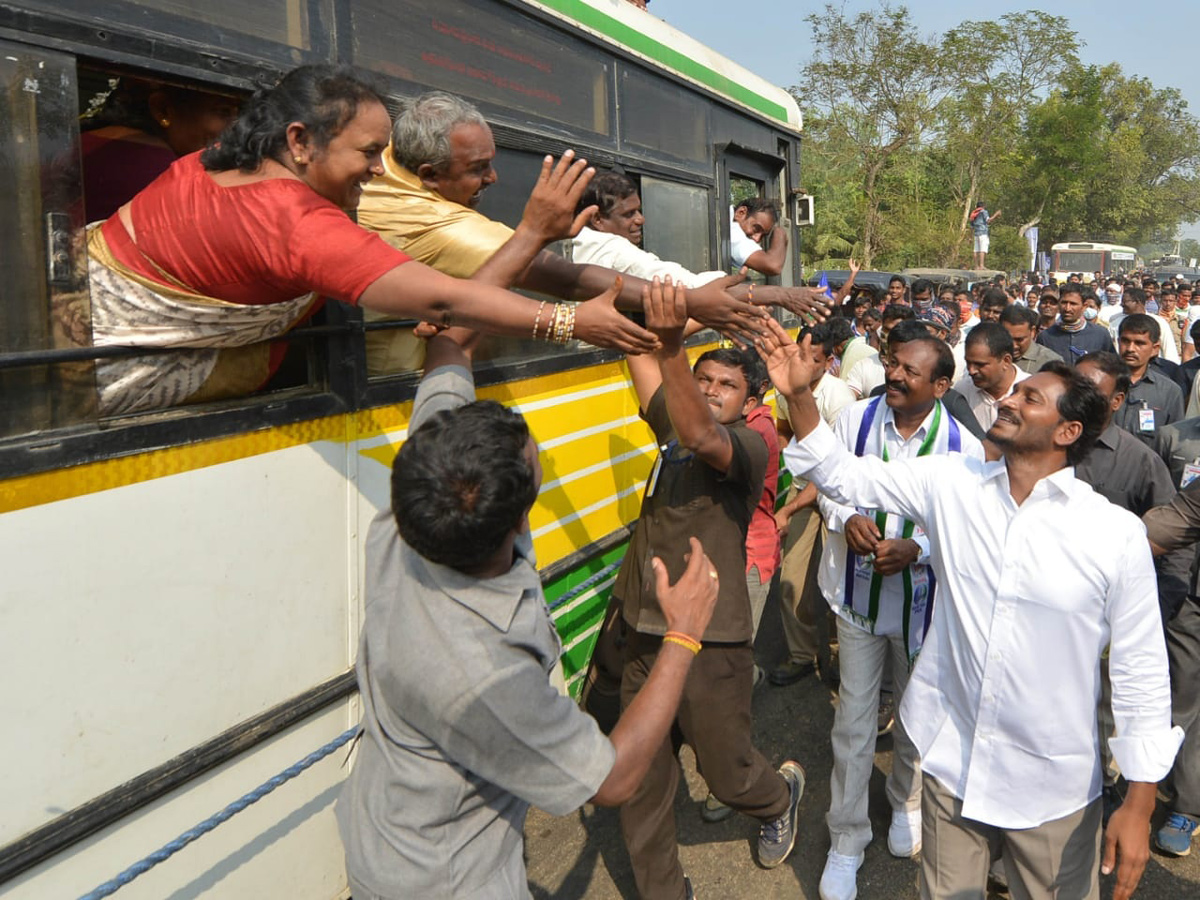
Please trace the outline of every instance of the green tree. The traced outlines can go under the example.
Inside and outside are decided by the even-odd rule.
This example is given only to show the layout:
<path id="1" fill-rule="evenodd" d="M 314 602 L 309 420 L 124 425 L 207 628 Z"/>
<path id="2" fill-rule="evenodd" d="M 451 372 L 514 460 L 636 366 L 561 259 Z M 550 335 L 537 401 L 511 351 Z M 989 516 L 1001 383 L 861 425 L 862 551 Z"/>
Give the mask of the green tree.
<path id="1" fill-rule="evenodd" d="M 897 154 L 915 142 L 933 119 L 946 82 L 937 44 L 920 37 L 905 7 L 882 5 L 878 11 L 864 11 L 849 19 L 832 4 L 804 18 L 811 27 L 814 55 L 802 69 L 800 85 L 791 89 L 808 113 L 808 128 L 818 142 L 847 151 L 861 194 L 861 253 L 864 267 L 870 268 L 880 246 L 880 179 Z"/>
<path id="2" fill-rule="evenodd" d="M 1088 237 L 1138 245 L 1174 232 L 1179 224 L 1193 218 L 1200 207 L 1200 126 L 1176 88 L 1156 89 L 1146 78 L 1126 77 L 1116 64 L 1100 67 L 1075 67 L 1061 75 L 1061 86 L 1030 112 L 1007 192 L 1009 201 L 1026 221 L 1042 223 L 1042 235 L 1047 242 Z"/>
<path id="3" fill-rule="evenodd" d="M 1058 82 L 1064 72 L 1077 64 L 1078 41 L 1065 18 L 1038 11 L 1005 14 L 997 21 L 967 21 L 946 33 L 942 49 L 947 64 L 959 75 L 949 99 L 942 106 L 942 141 L 953 168 L 950 187 L 958 209 L 957 233 L 943 265 L 959 255 L 968 233 L 970 211 L 974 208 L 990 170 L 1012 164 L 1011 151 L 1030 105 Z M 994 200 L 990 205 L 992 212 L 998 208 Z"/>

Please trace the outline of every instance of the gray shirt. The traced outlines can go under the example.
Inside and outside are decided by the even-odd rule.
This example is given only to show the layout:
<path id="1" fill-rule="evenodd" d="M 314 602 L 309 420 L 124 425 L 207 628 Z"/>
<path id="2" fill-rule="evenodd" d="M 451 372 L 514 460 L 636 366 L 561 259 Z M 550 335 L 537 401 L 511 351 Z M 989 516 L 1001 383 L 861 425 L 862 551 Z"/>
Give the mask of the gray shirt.
<path id="1" fill-rule="evenodd" d="M 391 899 L 506 900 L 530 897 L 523 859 L 523 825 L 529 804 L 561 816 L 579 807 L 595 794 L 615 763 L 615 750 L 591 718 L 552 686 L 548 677 L 562 648 L 544 600 L 528 532 L 518 538 L 513 568 L 501 576 L 482 580 L 424 559 L 400 539 L 392 512 L 384 509 L 371 524 L 366 544 L 367 573 L 365 614 L 356 669 L 363 710 L 363 733 L 354 767 L 336 809 L 350 876 L 370 892 Z M 425 377 L 416 395 L 410 431 L 439 409 L 453 408 L 475 400 L 471 372 L 460 367 L 444 367 Z"/>
<path id="2" fill-rule="evenodd" d="M 1055 361 L 1061 362 L 1062 358 L 1059 354 L 1047 347 L 1034 341 L 1030 345 L 1025 354 L 1020 359 L 1014 359 L 1014 364 L 1023 371 L 1031 375 L 1037 373 L 1046 362 Z"/>
<path id="3" fill-rule="evenodd" d="M 1143 376 L 1127 391 L 1125 404 L 1113 415 L 1113 422 L 1152 447 L 1156 444 L 1156 433 L 1162 428 L 1183 418 L 1184 412 L 1182 392 L 1178 385 L 1167 375 L 1154 367 L 1148 367 Z M 1144 408 L 1153 412 L 1153 424 L 1148 423 L 1143 427 L 1139 411 Z"/>

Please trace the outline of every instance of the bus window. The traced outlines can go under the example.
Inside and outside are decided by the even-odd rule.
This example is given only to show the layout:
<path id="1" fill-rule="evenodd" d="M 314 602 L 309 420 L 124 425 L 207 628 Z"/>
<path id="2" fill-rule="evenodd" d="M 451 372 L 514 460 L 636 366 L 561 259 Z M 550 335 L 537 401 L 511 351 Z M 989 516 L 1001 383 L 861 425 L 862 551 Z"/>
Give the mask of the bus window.
<path id="1" fill-rule="evenodd" d="M 405 91 L 419 92 L 433 86 L 497 109 L 519 111 L 561 126 L 607 137 L 611 132 L 611 61 L 581 42 L 494 3 L 467 2 L 452 4 L 422 0 L 351 0 L 355 63 L 403 81 Z"/>
<path id="2" fill-rule="evenodd" d="M 80 92 L 83 103 L 80 118 L 85 211 L 88 223 L 106 219 L 171 165 L 179 157 L 201 149 L 217 138 L 238 113 L 239 101 L 231 96 L 214 93 L 190 84 L 169 83 L 137 76 L 81 69 L 79 76 Z"/>
<path id="3" fill-rule="evenodd" d="M 294 65 L 304 60 L 295 58 L 294 50 L 309 51 L 314 49 L 311 41 L 312 27 L 310 10 L 320 7 L 314 0 L 289 0 L 285 2 L 246 3 L 241 0 L 210 0 L 202 5 L 190 0 L 138 0 L 128 3 L 117 3 L 110 0 L 22 0 L 16 5 L 45 9 L 57 15 L 75 15 L 91 24 L 128 21 L 134 14 L 129 7 L 136 7 L 138 24 L 148 31 L 182 37 L 194 43 L 206 44 L 227 51 L 233 49 L 260 54 L 267 50 L 263 41 L 280 46 L 275 55 L 281 65 Z M 237 40 L 236 35 L 244 36 L 245 40 Z"/>
<path id="4" fill-rule="evenodd" d="M 711 154 L 709 136 L 709 107 L 683 88 L 638 68 L 623 66 L 621 70 L 621 132 L 623 144 L 630 144 L 656 155 L 665 155 L 707 167 Z"/>
<path id="5" fill-rule="evenodd" d="M 0 43 L 0 248 L 0 355 L 87 346 L 91 341 L 82 240 L 78 150 L 72 141 L 77 110 L 74 62 L 69 57 L 21 45 Z M 93 415 L 92 373 L 90 362 L 0 369 L 0 437 L 85 421 Z"/>
<path id="6" fill-rule="evenodd" d="M 675 183 L 648 176 L 641 178 L 641 195 L 644 213 L 646 217 L 644 243 L 645 249 L 664 259 L 679 263 L 694 272 L 711 271 L 713 267 L 711 260 L 711 217 L 709 205 L 710 190 L 705 187 Z"/>

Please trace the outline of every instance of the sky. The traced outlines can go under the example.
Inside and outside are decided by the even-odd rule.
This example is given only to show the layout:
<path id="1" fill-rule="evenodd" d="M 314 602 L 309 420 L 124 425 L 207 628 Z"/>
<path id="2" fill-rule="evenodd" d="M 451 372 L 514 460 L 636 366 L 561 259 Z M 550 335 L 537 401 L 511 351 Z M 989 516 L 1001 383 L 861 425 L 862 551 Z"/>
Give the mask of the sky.
<path id="1" fill-rule="evenodd" d="M 1059 0 L 1040 8 L 1067 19 L 1083 45 L 1080 58 L 1091 64 L 1119 63 L 1125 73 L 1146 77 L 1157 87 L 1177 87 L 1189 104 L 1190 112 L 1200 118 L 1200 71 L 1192 60 L 1191 38 L 1200 33 L 1200 4 L 1192 0 L 1145 0 L 1138 2 L 1107 0 Z M 741 7 L 724 0 L 651 0 L 648 11 L 768 80 L 784 88 L 797 84 L 800 68 L 812 54 L 805 14 L 823 9 L 825 3 L 790 0 L 759 0 Z M 910 0 L 906 5 L 919 31 L 926 35 L 940 34 L 966 20 L 997 19 L 1003 14 L 1039 8 L 1030 3 L 973 4 L 949 0 Z M 880 4 L 859 1 L 842 5 L 848 19 L 864 9 L 876 9 Z M 1200 238 L 1200 222 L 1183 226 L 1182 237 Z"/>

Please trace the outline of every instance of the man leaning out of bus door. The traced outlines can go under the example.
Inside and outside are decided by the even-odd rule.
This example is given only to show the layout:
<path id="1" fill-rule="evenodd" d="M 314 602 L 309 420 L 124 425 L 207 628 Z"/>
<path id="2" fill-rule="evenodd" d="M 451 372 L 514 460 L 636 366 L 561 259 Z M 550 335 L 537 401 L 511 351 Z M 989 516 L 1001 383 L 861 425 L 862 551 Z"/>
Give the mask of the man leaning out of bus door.
<path id="1" fill-rule="evenodd" d="M 719 592 L 718 571 L 694 537 L 685 559 L 654 560 L 652 576 L 668 630 L 647 683 L 608 737 L 554 682 L 562 646 L 545 604 L 532 547 L 529 514 L 542 481 L 538 449 L 522 416 L 492 401 L 476 401 L 468 351 L 476 337 L 461 328 L 430 338 L 425 373 L 414 402 L 410 431 L 393 468 L 391 508 L 378 513 L 367 534 L 367 599 L 356 667 L 363 707 L 362 742 L 336 811 L 354 900 L 404 900 L 415 897 L 469 897 L 522 900 L 529 897 L 523 854 L 523 826 L 529 804 L 562 816 L 589 802 L 617 806 L 633 795 L 666 738 Z M 665 562 L 682 575 L 671 586 Z"/>
<path id="2" fill-rule="evenodd" d="M 456 96 L 435 91 L 403 102 L 393 124 L 391 144 L 383 153 L 384 173 L 365 186 L 358 210 L 358 221 L 410 256 L 445 273 L 468 277 L 508 242 L 523 240 L 520 233 L 477 212 L 483 193 L 499 179 L 493 165 L 496 149 L 491 130 L 477 107 Z M 693 319 L 729 335 L 752 338 L 764 305 L 781 304 L 794 312 L 824 318 L 827 310 L 820 295 L 803 287 L 767 291 L 723 277 L 688 293 L 688 310 Z M 599 266 L 573 264 L 549 251 L 540 252 L 514 285 L 571 301 L 605 291 L 613 283 L 617 273 Z M 422 342 L 403 329 L 370 332 L 367 339 L 368 367 L 373 375 L 421 368 L 424 350 Z M 623 309 L 641 310 L 642 289 L 648 282 L 626 275 L 616 304 Z"/>

